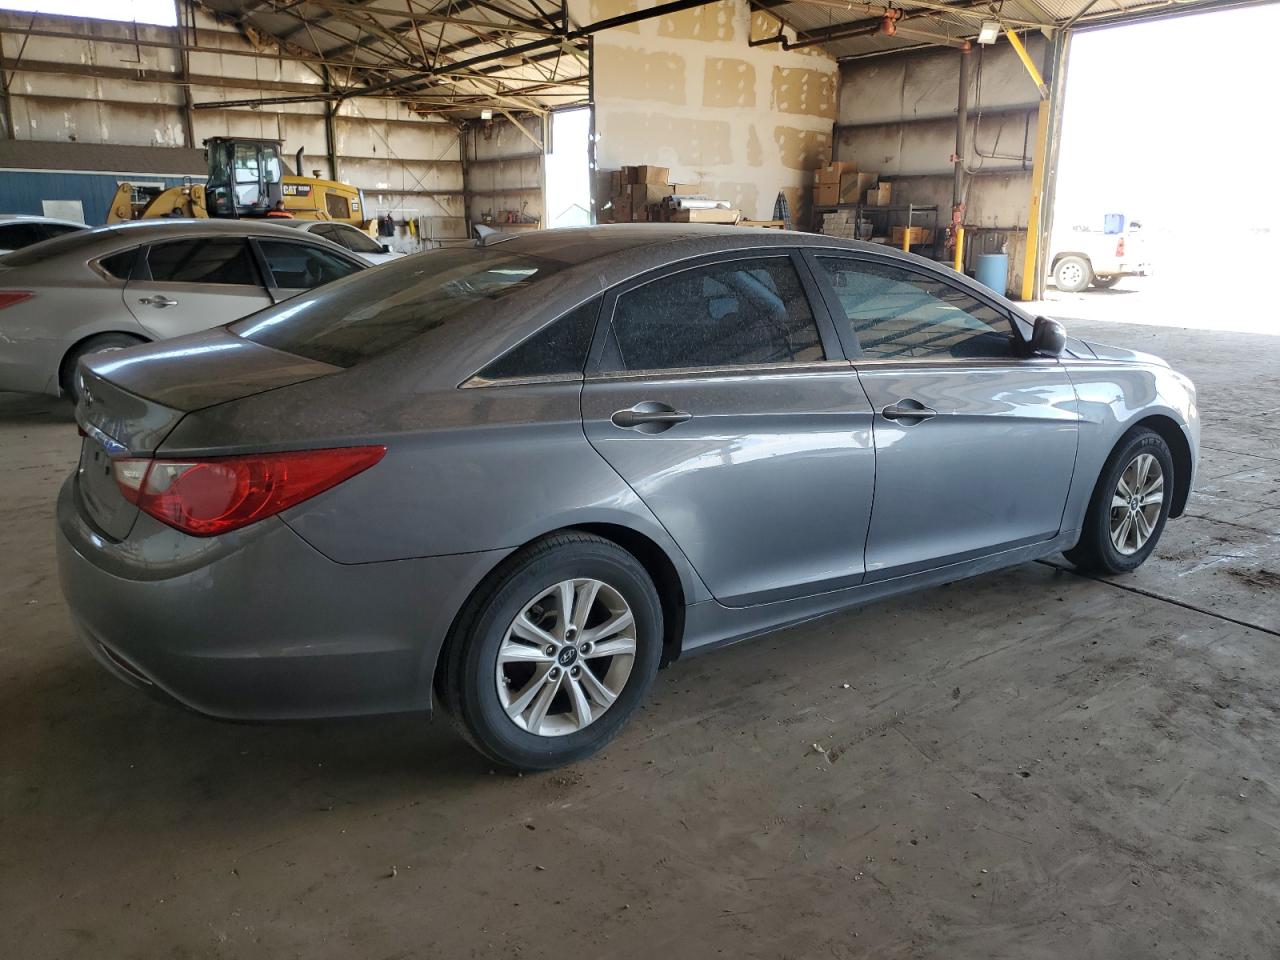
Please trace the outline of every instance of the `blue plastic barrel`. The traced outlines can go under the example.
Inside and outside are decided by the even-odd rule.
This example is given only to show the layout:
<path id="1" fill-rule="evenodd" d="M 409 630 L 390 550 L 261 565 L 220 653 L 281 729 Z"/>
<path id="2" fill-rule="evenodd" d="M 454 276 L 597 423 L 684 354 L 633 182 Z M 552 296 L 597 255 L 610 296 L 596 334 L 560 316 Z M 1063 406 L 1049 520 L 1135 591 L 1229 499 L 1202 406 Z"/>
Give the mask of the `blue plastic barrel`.
<path id="1" fill-rule="evenodd" d="M 1003 253 L 978 254 L 975 275 L 977 281 L 1001 295 L 1006 294 L 1008 271 L 1008 255 Z"/>

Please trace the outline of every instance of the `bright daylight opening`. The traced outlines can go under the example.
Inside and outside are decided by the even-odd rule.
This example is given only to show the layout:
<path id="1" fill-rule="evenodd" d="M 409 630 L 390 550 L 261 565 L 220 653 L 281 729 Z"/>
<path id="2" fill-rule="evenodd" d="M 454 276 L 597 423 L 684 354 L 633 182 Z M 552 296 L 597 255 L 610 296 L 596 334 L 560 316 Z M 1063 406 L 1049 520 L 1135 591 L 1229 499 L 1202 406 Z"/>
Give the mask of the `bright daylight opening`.
<path id="1" fill-rule="evenodd" d="M 583 226 L 591 223 L 589 165 L 590 107 L 555 112 L 552 116 L 551 150 L 546 157 L 546 207 L 549 227 Z"/>
<path id="2" fill-rule="evenodd" d="M 113 0 L 109 4 L 96 3 L 91 0 L 0 0 L 0 9 L 43 14 L 84 17 L 108 20 L 170 26 L 176 25 L 176 9 L 173 0 Z"/>
<path id="3" fill-rule="evenodd" d="M 1273 312 L 1260 305 L 1252 279 L 1267 276 L 1280 261 L 1280 238 L 1273 226 L 1280 218 L 1280 192 L 1264 186 L 1274 179 L 1276 128 L 1258 98 L 1248 93 L 1273 87 L 1274 38 L 1280 33 L 1280 5 L 1258 7 L 1079 33 L 1071 42 L 1054 215 L 1054 246 L 1058 251 L 1091 232 L 1093 242 L 1111 244 L 1124 237 L 1127 257 L 1145 259 L 1150 275 L 1119 278 L 1110 290 L 1092 286 L 1074 294 L 1061 291 L 1050 278 L 1045 294 L 1054 315 L 1280 334 Z M 1123 232 L 1098 236 L 1119 227 L 1115 214 L 1124 217 Z"/>

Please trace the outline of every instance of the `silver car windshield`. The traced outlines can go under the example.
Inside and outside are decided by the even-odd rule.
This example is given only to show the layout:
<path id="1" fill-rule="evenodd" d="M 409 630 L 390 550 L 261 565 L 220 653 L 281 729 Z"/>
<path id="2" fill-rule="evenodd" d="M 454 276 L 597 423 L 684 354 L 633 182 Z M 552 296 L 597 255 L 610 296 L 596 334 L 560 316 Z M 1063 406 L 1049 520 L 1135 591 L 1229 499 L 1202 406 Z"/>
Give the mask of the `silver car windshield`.
<path id="1" fill-rule="evenodd" d="M 346 368 L 390 350 L 429 331 L 461 319 L 476 303 L 501 299 L 557 272 L 564 266 L 556 261 L 514 253 L 471 247 L 431 251 L 315 290 L 232 324 L 229 329 L 244 338 L 278 350 Z"/>

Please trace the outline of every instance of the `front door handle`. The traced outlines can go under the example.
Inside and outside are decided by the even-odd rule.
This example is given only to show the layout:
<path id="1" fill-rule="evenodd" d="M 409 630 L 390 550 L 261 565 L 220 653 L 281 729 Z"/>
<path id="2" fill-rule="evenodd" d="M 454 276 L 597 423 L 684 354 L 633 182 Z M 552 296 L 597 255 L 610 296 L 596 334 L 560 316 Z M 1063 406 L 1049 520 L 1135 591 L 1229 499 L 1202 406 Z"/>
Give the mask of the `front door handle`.
<path id="1" fill-rule="evenodd" d="M 160 295 L 142 298 L 138 299 L 140 304 L 153 306 L 159 308 L 177 305 L 179 301 Z"/>
<path id="2" fill-rule="evenodd" d="M 678 410 L 666 404 L 653 401 L 643 401 L 630 408 L 617 411 L 610 418 L 612 423 L 619 428 L 630 429 L 649 434 L 659 433 L 693 418 L 690 413 Z"/>
<path id="3" fill-rule="evenodd" d="M 882 408 L 881 414 L 886 420 L 903 421 L 904 425 L 911 425 L 931 418 L 937 415 L 936 411 L 913 399 L 908 398 Z"/>

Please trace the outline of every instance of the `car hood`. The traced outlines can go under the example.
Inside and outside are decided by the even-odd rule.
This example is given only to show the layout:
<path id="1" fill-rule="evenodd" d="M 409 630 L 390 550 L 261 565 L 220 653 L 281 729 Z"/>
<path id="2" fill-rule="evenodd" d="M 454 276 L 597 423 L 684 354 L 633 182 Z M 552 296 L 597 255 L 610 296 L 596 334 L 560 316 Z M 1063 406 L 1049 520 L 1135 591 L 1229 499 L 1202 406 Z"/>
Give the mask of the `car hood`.
<path id="1" fill-rule="evenodd" d="M 1149 364 L 1153 364 L 1166 367 L 1170 365 L 1163 359 L 1155 355 L 1129 349 L 1102 344 L 1096 342 L 1080 340 L 1080 342 L 1090 350 L 1097 359 Z"/>

